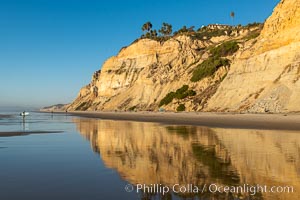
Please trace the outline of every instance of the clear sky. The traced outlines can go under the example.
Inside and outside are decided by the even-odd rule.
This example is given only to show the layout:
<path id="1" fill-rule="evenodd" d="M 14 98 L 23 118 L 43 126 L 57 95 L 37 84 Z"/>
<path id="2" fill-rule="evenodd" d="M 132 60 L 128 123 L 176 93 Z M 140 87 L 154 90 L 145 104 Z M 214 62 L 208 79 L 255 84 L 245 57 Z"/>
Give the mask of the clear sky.
<path id="1" fill-rule="evenodd" d="M 210 23 L 231 24 L 230 12 L 235 11 L 235 24 L 247 24 L 251 22 L 262 22 L 268 17 L 279 0 L 150 0 L 146 1 L 140 0 L 129 0 L 125 1 L 113 0 L 0 0 L 0 107 L 7 106 L 34 106 L 38 107 L 60 103 L 68 103 L 74 99 L 82 86 L 88 84 L 94 71 L 100 69 L 103 62 L 111 56 L 116 55 L 120 48 L 129 44 L 142 34 L 141 27 L 146 21 L 151 21 L 154 27 L 158 29 L 163 21 L 172 24 L 175 31 L 185 25 L 199 27 Z"/>

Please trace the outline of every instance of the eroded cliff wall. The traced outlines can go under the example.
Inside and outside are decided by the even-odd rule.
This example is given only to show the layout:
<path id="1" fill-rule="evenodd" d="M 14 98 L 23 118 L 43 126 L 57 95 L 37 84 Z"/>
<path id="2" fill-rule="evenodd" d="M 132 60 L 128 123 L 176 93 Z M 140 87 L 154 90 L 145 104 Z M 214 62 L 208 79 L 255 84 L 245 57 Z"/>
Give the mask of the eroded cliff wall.
<path id="1" fill-rule="evenodd" d="M 227 67 L 222 67 L 216 72 L 214 77 L 210 77 L 196 83 L 190 81 L 192 70 L 200 63 L 208 57 L 207 47 L 215 43 L 209 41 L 205 41 L 195 40 L 190 37 L 182 35 L 177 37 L 172 38 L 163 43 L 154 40 L 146 39 L 142 39 L 121 50 L 118 55 L 110 58 L 103 64 L 102 69 L 94 74 L 91 84 L 82 88 L 77 98 L 68 109 L 71 110 L 127 110 L 134 107 L 140 110 L 153 110 L 158 109 L 160 100 L 168 93 L 176 90 L 186 84 L 192 89 L 196 90 L 198 94 L 222 78 L 228 71 Z M 192 103 L 192 99 L 185 99 L 184 102 L 188 105 L 187 108 L 192 111 L 196 105 Z M 166 107 L 172 110 L 178 102 L 174 102 Z"/>
<path id="2" fill-rule="evenodd" d="M 100 71 L 95 72 L 90 84 L 82 88 L 77 98 L 67 109 L 72 110 L 156 110 L 162 107 L 167 110 L 175 111 L 179 104 L 183 104 L 186 111 L 255 112 L 300 112 L 299 99 L 300 93 L 300 0 L 282 0 L 274 10 L 273 14 L 268 18 L 259 37 L 253 37 L 259 27 L 233 28 L 224 35 L 209 37 L 196 37 L 192 34 L 179 34 L 163 42 L 150 39 L 141 39 L 122 49 L 116 56 L 112 57 L 105 62 Z M 213 57 L 211 49 L 219 46 L 229 41 L 237 41 L 239 48 L 238 52 L 221 57 L 230 60 L 231 66 L 219 66 L 214 73 L 195 82 L 190 81 L 193 73 L 204 61 Z M 174 99 L 169 103 L 162 106 L 160 102 L 168 94 L 182 87 L 187 84 L 191 90 L 195 91 L 196 95 Z M 208 28 L 221 30 L 225 27 L 215 25 Z M 202 35 L 198 32 L 196 36 Z"/>
<path id="3" fill-rule="evenodd" d="M 215 95 L 210 99 L 206 110 L 211 111 L 239 111 L 260 112 L 295 112 L 300 111 L 300 56 L 300 0 L 282 0 L 274 10 L 273 14 L 268 18 L 260 35 L 255 45 L 250 48 L 240 52 L 240 54 L 232 65 L 227 76 L 218 89 Z"/>

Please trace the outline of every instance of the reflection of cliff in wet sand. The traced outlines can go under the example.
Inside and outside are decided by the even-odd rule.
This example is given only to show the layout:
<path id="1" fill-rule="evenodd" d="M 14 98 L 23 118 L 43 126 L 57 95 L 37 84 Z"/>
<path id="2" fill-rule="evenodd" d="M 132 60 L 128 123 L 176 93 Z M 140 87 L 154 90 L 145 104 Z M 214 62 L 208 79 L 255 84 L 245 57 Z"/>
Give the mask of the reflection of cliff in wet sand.
<path id="1" fill-rule="evenodd" d="M 249 182 L 262 183 L 270 185 L 289 185 L 300 186 L 300 177 L 299 179 L 300 171 L 300 141 L 299 132 L 275 131 L 240 130 L 222 129 L 214 129 L 217 136 L 222 142 L 226 148 L 230 152 L 230 156 L 234 161 L 234 165 L 240 174 L 245 174 L 245 181 Z"/>
<path id="2" fill-rule="evenodd" d="M 94 150 L 100 152 L 102 158 L 107 166 L 112 168 L 116 168 L 123 177 L 133 183 L 144 183 L 148 184 L 160 182 L 160 183 L 169 184 L 180 182 L 190 182 L 196 180 L 195 173 L 199 176 L 203 176 L 208 173 L 208 169 L 200 163 L 193 159 L 193 152 L 191 147 L 192 135 L 181 137 L 174 131 L 170 131 L 173 134 L 169 134 L 166 128 L 156 126 L 150 123 L 118 122 L 93 120 L 75 119 L 77 124 L 78 129 L 87 139 L 91 141 Z"/>
<path id="3" fill-rule="evenodd" d="M 159 183 L 170 186 L 177 183 L 184 184 L 190 183 L 200 185 L 205 183 L 209 184 L 216 183 L 224 185 L 257 184 L 270 186 L 277 185 L 283 186 L 290 185 L 294 186 L 294 191 L 299 191 L 300 187 L 299 170 L 300 169 L 299 158 L 300 140 L 296 132 L 285 132 L 267 131 L 216 129 L 193 127 L 160 126 L 150 123 L 127 122 L 121 121 L 107 121 L 84 119 L 73 119 L 76 122 L 78 130 L 90 141 L 94 150 L 100 153 L 101 157 L 106 165 L 117 170 L 124 179 L 134 184 L 140 183 L 149 184 Z M 264 198 L 271 199 L 298 199 L 298 194 L 296 193 L 278 194 L 262 194 Z"/>

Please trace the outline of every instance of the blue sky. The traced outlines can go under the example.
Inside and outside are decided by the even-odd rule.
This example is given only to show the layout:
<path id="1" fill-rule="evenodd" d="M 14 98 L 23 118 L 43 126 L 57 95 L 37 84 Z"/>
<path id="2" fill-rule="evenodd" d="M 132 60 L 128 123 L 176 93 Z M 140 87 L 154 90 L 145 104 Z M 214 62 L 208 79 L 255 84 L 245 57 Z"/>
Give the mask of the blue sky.
<path id="1" fill-rule="evenodd" d="M 94 71 L 100 69 L 103 62 L 111 56 L 116 55 L 120 48 L 128 45 L 142 34 L 141 27 L 145 21 L 151 21 L 154 27 L 158 29 L 164 21 L 173 25 L 173 30 L 177 30 L 184 25 L 197 27 L 212 23 L 231 24 L 230 12 L 235 11 L 235 24 L 246 24 L 257 21 L 262 22 L 268 17 L 279 0 L 209 0 L 164 0 L 153 0 L 147 1 L 129 0 L 125 1 L 111 0 L 104 1 L 98 0 L 0 0 L 0 107 L 7 106 L 34 106 L 38 107 L 60 103 L 71 102 L 76 96 L 82 86 L 88 84 Z"/>

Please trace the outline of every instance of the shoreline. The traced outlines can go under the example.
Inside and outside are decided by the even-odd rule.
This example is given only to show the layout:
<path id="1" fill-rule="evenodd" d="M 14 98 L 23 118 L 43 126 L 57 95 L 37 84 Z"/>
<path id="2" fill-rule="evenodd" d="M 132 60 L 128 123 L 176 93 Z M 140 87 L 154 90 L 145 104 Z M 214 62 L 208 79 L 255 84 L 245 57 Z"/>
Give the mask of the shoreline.
<path id="1" fill-rule="evenodd" d="M 0 119 L 7 118 L 12 118 L 14 116 L 10 114 L 0 114 Z"/>
<path id="2" fill-rule="evenodd" d="M 148 112 L 144 111 L 138 112 L 113 112 L 91 111 L 74 111 L 66 113 L 69 115 L 90 118 L 95 118 L 107 120 L 137 121 L 138 122 L 150 122 L 174 125 L 183 125 L 202 126 L 218 128 L 225 128 L 248 129 L 283 130 L 300 130 L 300 114 L 249 114 L 227 113 L 215 113 L 193 112 L 172 113 L 170 112 Z M 53 112 L 55 113 L 66 114 L 65 112 Z"/>
<path id="3" fill-rule="evenodd" d="M 24 136 L 34 134 L 42 134 L 57 133 L 62 133 L 65 131 L 10 131 L 12 132 L 8 131 L 3 131 L 5 132 L 0 132 L 0 137 L 7 137 L 20 136 Z"/>

